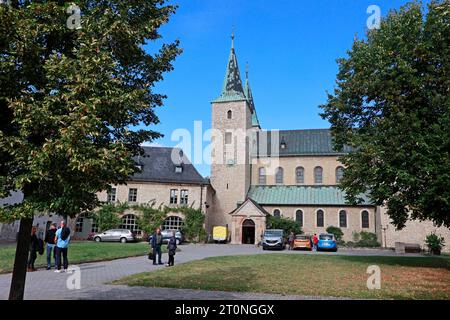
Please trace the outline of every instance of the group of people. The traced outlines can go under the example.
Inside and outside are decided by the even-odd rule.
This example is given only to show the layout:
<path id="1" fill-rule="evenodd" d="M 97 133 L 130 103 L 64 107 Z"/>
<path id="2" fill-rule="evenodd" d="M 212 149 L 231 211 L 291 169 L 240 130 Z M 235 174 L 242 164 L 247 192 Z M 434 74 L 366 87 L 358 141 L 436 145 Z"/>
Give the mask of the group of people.
<path id="1" fill-rule="evenodd" d="M 163 244 L 163 237 L 161 233 L 161 229 L 157 228 L 154 234 L 150 238 L 149 242 L 151 247 L 151 251 L 149 257 L 152 257 L 153 261 L 153 265 L 163 265 L 162 258 L 162 253 L 161 248 Z M 169 267 L 174 265 L 174 257 L 176 252 L 177 246 L 175 235 L 175 233 L 173 230 L 172 235 L 169 239 L 167 244 L 168 256 L 168 262 L 165 266 Z"/>
<path id="2" fill-rule="evenodd" d="M 44 246 L 45 244 L 47 263 L 47 270 L 51 270 L 52 266 L 52 254 L 55 262 L 54 265 L 56 273 L 67 272 L 68 266 L 68 249 L 70 241 L 70 230 L 66 225 L 65 221 L 60 221 L 60 226 L 58 229 L 56 223 L 52 223 L 49 230 L 46 232 L 44 240 L 39 239 L 36 234 L 37 232 L 37 228 L 33 226 L 31 233 L 31 240 L 29 250 L 29 255 L 27 267 L 28 272 L 32 272 L 37 270 L 35 267 L 35 263 L 38 253 L 42 255 L 44 251 Z"/>
<path id="3" fill-rule="evenodd" d="M 310 241 L 311 247 L 313 251 L 317 251 L 317 247 L 319 240 L 317 234 L 314 234 L 310 239 Z M 290 232 L 288 239 L 288 243 L 289 247 L 288 248 L 289 250 L 293 250 L 293 248 L 296 235 L 292 232 Z"/>

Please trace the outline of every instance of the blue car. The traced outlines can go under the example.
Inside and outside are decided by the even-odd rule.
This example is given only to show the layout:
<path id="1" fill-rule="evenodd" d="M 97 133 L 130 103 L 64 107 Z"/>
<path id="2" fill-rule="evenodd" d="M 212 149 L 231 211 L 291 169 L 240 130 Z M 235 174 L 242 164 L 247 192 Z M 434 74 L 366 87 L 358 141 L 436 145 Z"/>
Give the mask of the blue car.
<path id="1" fill-rule="evenodd" d="M 317 250 L 320 251 L 324 250 L 337 252 L 336 251 L 338 250 L 336 240 L 334 235 L 332 234 L 320 234 L 317 246 Z"/>

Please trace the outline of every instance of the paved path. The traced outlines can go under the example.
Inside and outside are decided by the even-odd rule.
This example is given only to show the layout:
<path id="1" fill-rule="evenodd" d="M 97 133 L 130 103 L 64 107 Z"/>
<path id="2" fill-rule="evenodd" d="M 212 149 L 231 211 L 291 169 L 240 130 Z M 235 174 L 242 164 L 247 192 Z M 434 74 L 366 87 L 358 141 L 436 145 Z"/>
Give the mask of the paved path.
<path id="1" fill-rule="evenodd" d="M 106 283 L 129 275 L 156 270 L 165 266 L 153 266 L 151 261 L 145 256 L 103 262 L 89 263 L 79 265 L 81 272 L 81 289 L 69 290 L 66 283 L 72 274 L 58 274 L 51 271 L 42 270 L 27 274 L 25 299 L 131 299 L 135 300 L 142 299 L 270 299 L 317 299 L 321 297 L 287 296 L 268 294 L 221 292 L 215 292 L 185 289 L 151 288 L 110 285 Z M 180 246 L 181 252 L 176 254 L 176 264 L 209 257 L 218 256 L 272 253 L 281 251 L 264 251 L 251 245 L 186 245 Z M 392 251 L 380 250 L 358 250 L 346 251 L 342 250 L 336 253 L 317 253 L 292 251 L 284 250 L 283 254 L 310 254 L 365 255 L 396 255 Z M 0 299 L 7 299 L 11 280 L 11 274 L 2 274 L 0 278 Z M 168 257 L 164 254 L 163 259 Z"/>

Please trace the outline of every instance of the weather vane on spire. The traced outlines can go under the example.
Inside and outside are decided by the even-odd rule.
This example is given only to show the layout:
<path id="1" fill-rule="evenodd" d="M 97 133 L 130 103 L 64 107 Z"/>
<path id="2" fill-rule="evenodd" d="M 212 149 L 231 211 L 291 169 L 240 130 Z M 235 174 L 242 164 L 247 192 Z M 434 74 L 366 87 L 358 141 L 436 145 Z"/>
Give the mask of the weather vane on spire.
<path id="1" fill-rule="evenodd" d="M 249 68 L 249 64 L 247 60 L 246 65 L 246 72 L 245 70 L 246 74 L 246 78 L 248 81 Z"/>
<path id="2" fill-rule="evenodd" d="M 236 26 L 232 25 L 232 31 L 231 35 L 232 43 L 232 48 L 234 48 L 234 43 L 235 33 L 234 35 L 235 31 L 235 27 Z"/>

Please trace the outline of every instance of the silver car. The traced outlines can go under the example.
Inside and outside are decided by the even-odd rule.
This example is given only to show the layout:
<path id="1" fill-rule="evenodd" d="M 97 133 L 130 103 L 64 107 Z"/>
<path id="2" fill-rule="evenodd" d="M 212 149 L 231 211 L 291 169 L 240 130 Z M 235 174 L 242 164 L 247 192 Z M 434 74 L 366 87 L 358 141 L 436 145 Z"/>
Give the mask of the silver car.
<path id="1" fill-rule="evenodd" d="M 119 241 L 123 243 L 136 241 L 136 236 L 131 230 L 125 229 L 110 229 L 112 230 L 107 230 L 101 233 L 98 233 L 93 236 L 93 240 L 97 242 L 98 242 L 105 241 L 103 242 L 112 241 Z"/>

